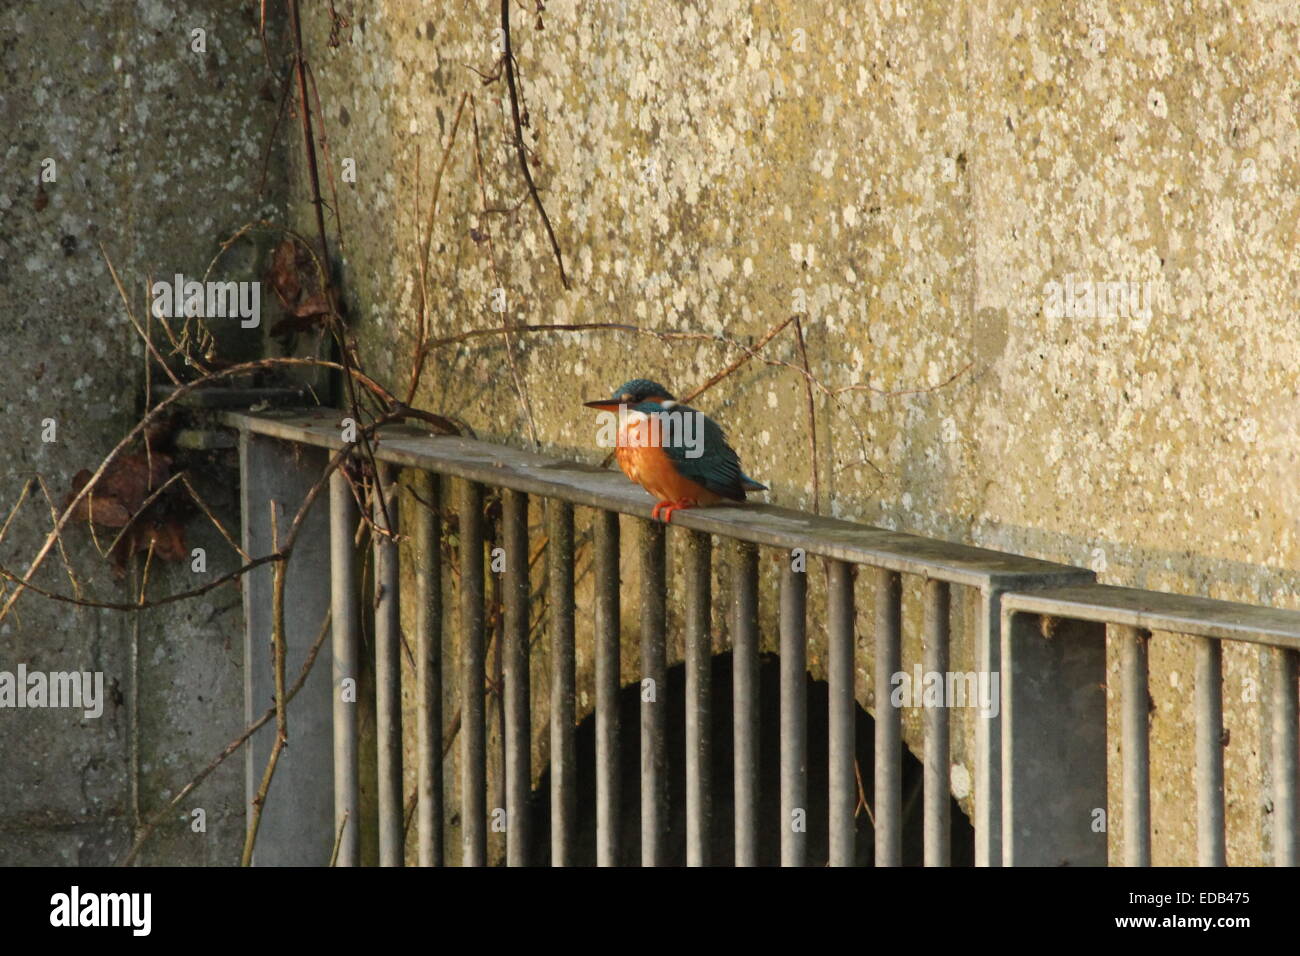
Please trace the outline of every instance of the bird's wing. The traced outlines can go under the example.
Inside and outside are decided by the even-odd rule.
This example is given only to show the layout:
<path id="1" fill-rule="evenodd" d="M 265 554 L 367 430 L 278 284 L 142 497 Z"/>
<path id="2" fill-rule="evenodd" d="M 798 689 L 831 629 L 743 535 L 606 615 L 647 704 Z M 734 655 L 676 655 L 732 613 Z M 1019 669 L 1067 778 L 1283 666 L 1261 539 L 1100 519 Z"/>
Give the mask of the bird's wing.
<path id="1" fill-rule="evenodd" d="M 681 442 L 669 442 L 666 437 L 663 450 L 679 474 L 728 499 L 743 501 L 746 497 L 746 487 L 738 456 L 727 442 L 724 431 L 716 422 L 694 409 L 678 404 L 669 412 L 658 413 L 666 416 L 676 411 L 698 417 L 697 421 L 702 422 L 702 443 L 698 428 L 691 436 L 699 443 L 693 450 Z M 687 454 L 693 451 L 701 452 L 695 458 Z"/>

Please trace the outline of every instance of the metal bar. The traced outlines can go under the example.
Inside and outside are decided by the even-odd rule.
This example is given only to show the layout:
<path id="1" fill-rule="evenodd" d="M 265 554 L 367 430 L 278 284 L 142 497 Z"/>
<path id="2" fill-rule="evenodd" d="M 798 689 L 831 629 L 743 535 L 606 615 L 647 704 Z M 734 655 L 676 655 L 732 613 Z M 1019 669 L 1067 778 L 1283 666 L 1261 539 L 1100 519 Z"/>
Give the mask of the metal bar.
<path id="1" fill-rule="evenodd" d="M 1002 742 L 1001 709 L 995 716 L 982 715 L 975 722 L 975 866 L 980 867 L 1002 866 Z M 993 676 L 1001 673 L 1001 655 L 1003 616 L 1002 600 L 1004 592 L 995 588 L 985 588 L 980 593 L 976 631 L 976 674 Z"/>
<path id="2" fill-rule="evenodd" d="M 551 860 L 552 866 L 570 866 L 573 862 L 573 850 L 576 834 L 575 661 L 574 612 L 574 538 L 572 505 L 552 499 L 547 505 L 548 533 L 547 558 L 552 673 L 550 709 L 551 775 Z"/>
<path id="3" fill-rule="evenodd" d="M 951 712 L 945 699 L 937 706 L 926 705 L 925 713 L 924 810 L 924 865 L 931 867 L 951 866 L 951 800 L 949 775 L 950 759 Z M 925 611 L 924 672 L 946 678 L 950 664 L 950 586 L 945 582 L 935 579 L 927 579 L 924 586 Z"/>
<path id="4" fill-rule="evenodd" d="M 530 834 L 528 807 L 531 788 L 531 734 L 530 711 L 529 607 L 530 589 L 528 521 L 528 496 L 524 492 L 503 491 L 503 544 L 505 555 L 503 598 L 503 669 L 505 708 L 507 866 L 526 866 Z"/>
<path id="5" fill-rule="evenodd" d="M 1204 637 L 1300 649 L 1300 611 L 1280 609 L 1212 599 L 1189 595 L 1079 582 L 1074 584 L 1045 586 L 1016 593 L 1013 599 L 1016 609 L 1067 618 L 1138 627 L 1155 632 L 1164 631 L 1187 636 Z"/>
<path id="6" fill-rule="evenodd" d="M 807 741 L 806 672 L 806 586 L 805 553 L 799 552 L 788 557 L 782 573 L 780 589 L 780 730 L 781 865 L 792 867 L 805 866 L 807 854 Z"/>
<path id="7" fill-rule="evenodd" d="M 745 542 L 737 542 L 735 561 L 735 622 L 733 636 L 733 720 L 734 766 L 735 865 L 739 867 L 758 866 L 759 698 L 758 548 Z"/>
<path id="8" fill-rule="evenodd" d="M 1108 861 L 1107 834 L 1102 823 L 1107 812 L 1106 625 L 1025 614 L 1004 607 L 1001 658 L 1003 866 L 1105 866 Z M 991 674 L 987 692 L 988 710 L 997 706 Z M 984 720 L 983 699 L 977 720 Z"/>
<path id="9" fill-rule="evenodd" d="M 323 784 L 333 778 L 332 722 L 335 698 L 326 652 L 287 705 L 292 746 L 283 750 L 262 811 L 253 863 L 258 866 L 319 866 L 327 863 L 335 840 L 333 790 Z M 245 554 L 268 555 L 283 544 L 288 526 L 322 476 L 329 456 L 323 451 L 246 433 L 239 435 L 241 534 Z M 287 561 L 282 618 L 286 675 L 297 675 L 319 638 L 329 612 L 329 509 L 323 495 L 305 514 L 295 549 Z M 245 627 L 243 638 L 244 724 L 260 719 L 277 693 L 273 649 L 274 619 L 274 566 L 266 563 L 246 573 L 240 580 Z M 243 752 L 245 795 L 249 804 L 257 796 L 278 729 L 272 720 L 252 735 Z M 273 507 L 278 520 L 270 520 Z"/>
<path id="10" fill-rule="evenodd" d="M 854 617 L 853 566 L 833 559 L 828 564 L 828 645 L 829 737 L 828 741 L 829 821 L 829 865 L 834 866 L 852 866 L 855 861 L 855 811 L 857 804 L 855 765 L 855 720 Z"/>
<path id="11" fill-rule="evenodd" d="M 711 772 L 711 676 L 712 658 L 711 599 L 711 537 L 705 533 L 689 532 L 687 539 L 685 577 L 686 589 L 685 652 L 686 692 L 685 736 L 686 740 L 686 832 L 687 866 L 707 866 L 710 862 L 712 799 Z"/>
<path id="12" fill-rule="evenodd" d="M 402 780 L 402 725 L 401 714 L 400 627 L 398 550 L 394 536 L 399 530 L 398 504 L 392 467 L 379 462 L 376 478 L 373 511 L 375 619 L 376 723 L 377 751 L 377 795 L 379 826 L 379 861 L 381 866 L 404 866 L 404 802 Z"/>
<path id="13" fill-rule="evenodd" d="M 1219 641 L 1211 638 L 1195 638 L 1197 655 L 1195 698 L 1196 722 L 1196 779 L 1198 818 L 1198 866 L 1226 866 L 1222 702 L 1222 647 Z"/>
<path id="14" fill-rule="evenodd" d="M 1300 670 L 1300 651 L 1273 647 L 1270 653 L 1273 673 L 1273 689 L 1274 697 L 1272 734 L 1274 799 L 1273 804 L 1274 830 L 1274 863 L 1278 866 L 1300 866 L 1300 842 L 1297 835 L 1300 830 L 1300 811 L 1298 807 L 1297 788 L 1300 783 L 1300 729 L 1298 725 L 1297 677 Z"/>
<path id="15" fill-rule="evenodd" d="M 667 824 L 665 713 L 661 703 L 666 689 L 666 613 L 665 596 L 666 574 L 665 536 L 663 525 L 648 520 L 642 523 L 641 556 L 641 631 L 642 676 L 640 726 L 641 734 L 641 853 L 643 866 L 660 866 L 664 859 L 663 840 Z"/>
<path id="16" fill-rule="evenodd" d="M 475 482 L 461 480 L 459 490 L 461 661 L 461 712 L 462 838 L 463 866 L 485 866 L 487 861 L 486 846 L 487 809 L 486 804 L 485 672 L 483 487 Z"/>
<path id="17" fill-rule="evenodd" d="M 902 732 L 901 709 L 893 706 L 891 701 L 892 679 L 901 669 L 901 577 L 897 572 L 876 569 L 875 725 L 874 777 L 875 825 L 875 863 L 877 867 L 901 865 L 902 797 Z"/>
<path id="18" fill-rule="evenodd" d="M 340 467 L 330 476 L 330 524 L 332 653 L 335 835 L 340 833 L 337 866 L 356 866 L 360 863 L 358 724 L 356 699 L 359 656 L 359 621 L 354 541 L 358 519 L 356 505 L 349 482 Z"/>
<path id="19" fill-rule="evenodd" d="M 416 724 L 417 736 L 418 862 L 421 867 L 442 866 L 444 861 L 443 826 L 442 717 L 442 600 L 441 517 L 439 511 L 439 479 L 426 472 L 416 472 L 411 485 L 415 499 L 413 541 L 416 566 Z"/>
<path id="20" fill-rule="evenodd" d="M 1148 631 L 1131 626 L 1118 626 L 1117 631 L 1119 640 L 1121 677 L 1121 728 L 1122 750 L 1124 865 L 1132 867 L 1151 866 L 1149 708 Z"/>
<path id="21" fill-rule="evenodd" d="M 617 513 L 601 510 L 594 516 L 596 722 L 597 866 L 609 867 L 618 865 L 620 853 L 619 695 L 620 691 L 620 594 L 621 581 L 620 528 Z"/>

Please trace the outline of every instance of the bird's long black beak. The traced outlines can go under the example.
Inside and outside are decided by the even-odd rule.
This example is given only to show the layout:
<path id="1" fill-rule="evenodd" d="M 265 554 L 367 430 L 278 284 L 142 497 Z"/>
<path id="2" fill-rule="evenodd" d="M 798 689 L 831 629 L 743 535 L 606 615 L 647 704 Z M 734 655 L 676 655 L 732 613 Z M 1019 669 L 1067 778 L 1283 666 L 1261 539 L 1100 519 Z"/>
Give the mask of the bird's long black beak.
<path id="1" fill-rule="evenodd" d="M 616 399 L 607 398 L 603 399 L 591 400 L 583 403 L 585 407 L 608 411 L 616 411 L 621 403 Z"/>

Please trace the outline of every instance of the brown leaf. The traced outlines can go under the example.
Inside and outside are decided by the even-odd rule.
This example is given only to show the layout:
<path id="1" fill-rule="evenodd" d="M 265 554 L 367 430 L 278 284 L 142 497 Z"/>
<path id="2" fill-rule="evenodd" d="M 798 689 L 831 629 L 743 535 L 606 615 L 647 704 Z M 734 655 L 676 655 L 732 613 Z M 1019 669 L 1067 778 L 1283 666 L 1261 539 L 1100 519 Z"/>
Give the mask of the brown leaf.
<path id="1" fill-rule="evenodd" d="M 183 562 L 189 557 L 185 543 L 184 526 L 172 517 L 166 520 L 141 520 L 125 532 L 112 553 L 115 575 L 120 579 L 124 577 L 128 560 L 136 553 L 147 553 L 152 547 L 155 558 L 172 562 Z"/>
<path id="2" fill-rule="evenodd" d="M 103 474 L 90 493 L 77 504 L 72 517 L 108 527 L 124 527 L 135 513 L 139 511 L 148 497 L 170 477 L 170 456 L 155 452 L 150 457 L 143 454 L 124 454 L 118 457 Z M 69 502 L 85 487 L 92 473 L 84 469 L 73 478 L 71 492 L 65 504 Z"/>
<path id="3" fill-rule="evenodd" d="M 152 543 L 155 555 L 167 561 L 178 562 L 186 560 L 188 555 L 185 543 L 184 527 L 177 520 L 172 519 L 143 528 L 142 543 L 144 550 Z"/>
<path id="4" fill-rule="evenodd" d="M 270 268 L 267 273 L 266 278 L 287 310 L 291 310 L 296 302 L 301 290 L 301 280 L 298 267 L 297 243 L 291 238 L 286 238 L 276 248 L 273 254 Z"/>
<path id="5" fill-rule="evenodd" d="M 123 528 L 129 523 L 132 513 L 116 499 L 98 497 L 91 495 L 84 500 L 79 507 L 83 515 L 89 514 L 93 523 L 110 528 Z"/>
<path id="6" fill-rule="evenodd" d="M 328 314 L 330 310 L 329 302 L 323 294 L 317 292 L 306 299 L 292 310 L 294 316 L 301 318 L 308 318 Z"/>
<path id="7" fill-rule="evenodd" d="M 287 338 L 292 335 L 312 330 L 320 325 L 320 312 L 302 317 L 290 315 L 271 326 L 269 333 L 274 338 Z"/>
<path id="8" fill-rule="evenodd" d="M 119 580 L 125 579 L 129 558 L 138 553 L 147 553 L 151 547 L 155 558 L 171 562 L 182 562 L 188 559 L 189 555 L 185 542 L 184 527 L 174 516 L 163 520 L 142 518 L 125 531 L 110 555 L 115 578 Z"/>

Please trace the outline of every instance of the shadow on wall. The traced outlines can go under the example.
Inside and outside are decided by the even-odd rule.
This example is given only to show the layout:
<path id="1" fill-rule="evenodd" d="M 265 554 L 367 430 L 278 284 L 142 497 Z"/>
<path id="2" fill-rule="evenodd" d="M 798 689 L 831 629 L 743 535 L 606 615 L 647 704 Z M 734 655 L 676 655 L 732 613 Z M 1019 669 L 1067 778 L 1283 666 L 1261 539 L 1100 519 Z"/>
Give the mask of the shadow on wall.
<path id="1" fill-rule="evenodd" d="M 712 863 L 730 866 L 734 860 L 732 713 L 732 656 L 725 654 L 713 658 L 712 678 L 713 800 Z M 760 663 L 760 733 L 759 860 L 762 865 L 778 865 L 780 854 L 779 719 L 779 656 L 764 654 Z M 821 866 L 827 862 L 828 748 L 828 684 L 809 678 L 807 682 L 809 767 L 808 772 L 808 865 Z M 640 865 L 640 786 L 639 685 L 629 685 L 620 693 L 620 864 L 630 866 Z M 578 865 L 596 865 L 595 720 L 594 713 L 581 723 L 576 733 L 578 827 L 574 862 Z M 685 737 L 684 706 L 673 706 L 667 721 L 669 829 L 666 839 L 666 865 L 685 865 Z M 903 788 L 904 822 L 902 851 L 905 866 L 923 863 L 922 764 L 904 747 Z M 531 842 L 529 858 L 533 866 L 550 864 L 550 773 L 547 767 L 531 797 Z M 873 718 L 859 706 L 855 706 L 857 760 L 868 801 L 873 801 Z M 974 830 L 954 799 L 951 803 L 952 865 L 969 866 L 974 862 Z M 857 818 L 856 863 L 863 866 L 873 865 L 873 833 L 868 814 L 860 807 Z M 680 664 L 668 670 L 665 700 L 681 702 L 685 700 L 685 668 Z"/>

